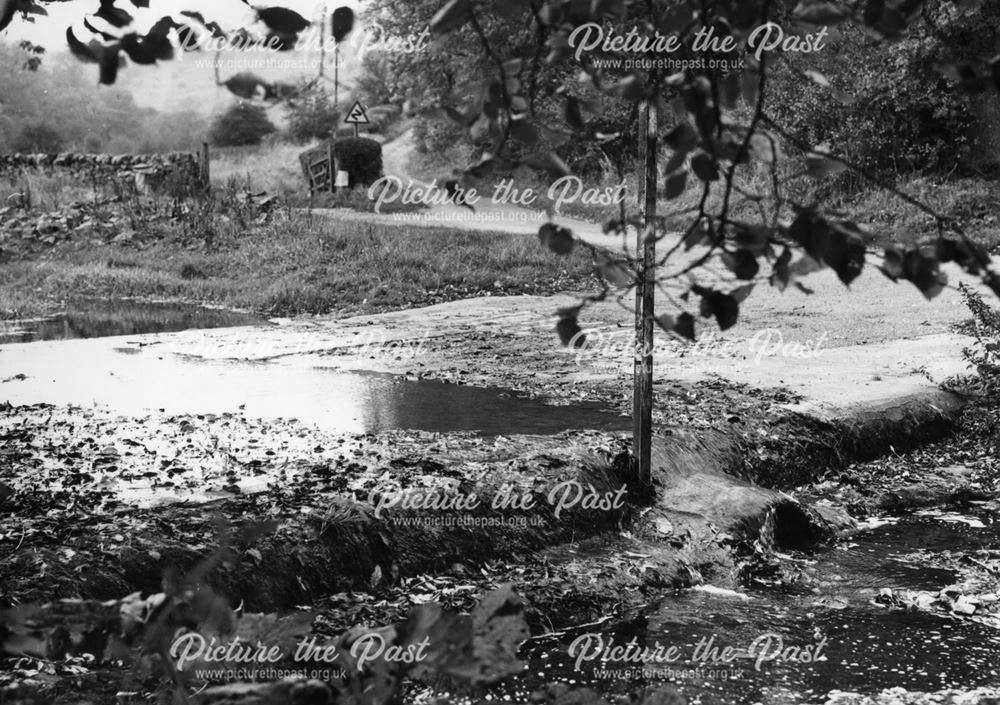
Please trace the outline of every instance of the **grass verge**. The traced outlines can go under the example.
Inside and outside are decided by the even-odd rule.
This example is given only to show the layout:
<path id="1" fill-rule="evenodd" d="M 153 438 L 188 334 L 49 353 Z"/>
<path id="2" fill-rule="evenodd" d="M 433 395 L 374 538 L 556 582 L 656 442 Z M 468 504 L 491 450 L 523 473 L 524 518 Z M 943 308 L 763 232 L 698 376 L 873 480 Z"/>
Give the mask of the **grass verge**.
<path id="1" fill-rule="evenodd" d="M 471 233 L 445 228 L 415 228 L 313 217 L 296 211 L 279 211 L 262 224 L 215 213 L 192 232 L 190 224 L 163 223 L 127 242 L 64 241 L 45 252 L 0 264 L 0 317 L 13 318 L 41 315 L 59 310 L 66 300 L 77 297 L 134 298 L 206 303 L 274 315 L 370 312 L 405 308 L 488 294 L 545 294 L 584 286 L 591 276 L 592 266 L 584 253 L 561 258 L 543 249 L 533 237 L 509 234 Z"/>

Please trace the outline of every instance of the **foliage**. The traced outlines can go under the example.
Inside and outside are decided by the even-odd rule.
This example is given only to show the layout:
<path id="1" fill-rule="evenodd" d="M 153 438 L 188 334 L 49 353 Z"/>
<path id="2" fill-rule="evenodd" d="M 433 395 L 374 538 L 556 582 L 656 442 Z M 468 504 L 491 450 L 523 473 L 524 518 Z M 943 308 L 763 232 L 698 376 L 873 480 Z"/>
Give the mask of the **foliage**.
<path id="1" fill-rule="evenodd" d="M 61 134 L 53 127 L 46 123 L 36 123 L 22 126 L 12 143 L 12 150 L 21 153 L 56 153 L 62 151 L 64 147 L 64 140 Z"/>
<path id="2" fill-rule="evenodd" d="M 346 170 L 349 174 L 351 187 L 360 184 L 371 184 L 383 175 L 382 155 L 382 146 L 377 142 L 369 138 L 357 137 L 352 137 L 337 141 L 334 146 L 334 151 L 338 170 Z"/>
<path id="3" fill-rule="evenodd" d="M 332 98 L 324 86 L 320 84 L 303 87 L 285 104 L 285 112 L 288 122 L 288 132 L 293 141 L 306 142 L 317 139 L 328 139 L 339 123 L 339 113 L 334 107 Z"/>
<path id="4" fill-rule="evenodd" d="M 944 173 L 970 162 L 969 150 L 978 121 L 971 94 L 962 91 L 959 79 L 939 70 L 944 58 L 957 53 L 968 59 L 977 43 L 994 44 L 999 38 L 1000 7 L 988 3 L 973 12 L 962 13 L 948 3 L 928 2 L 928 22 L 916 23 L 906 37 L 890 43 L 871 37 L 861 26 L 845 25 L 824 51 L 806 58 L 789 59 L 773 69 L 768 108 L 788 131 L 807 144 L 833 144 L 852 162 L 886 179 L 908 172 Z M 803 70 L 819 71 L 834 88 L 802 78 Z"/>
<path id="5" fill-rule="evenodd" d="M 33 142 L 49 148 L 42 151 L 67 151 L 97 153 L 146 153 L 195 150 L 200 146 L 207 128 L 205 120 L 194 112 L 163 113 L 137 106 L 130 92 L 113 87 L 95 91 L 85 74 L 85 68 L 71 57 L 55 56 L 45 61 L 33 72 L 24 68 L 26 53 L 20 49 L 0 42 L 0 152 L 34 151 Z M 30 134 L 42 126 L 52 131 L 52 139 L 37 140 Z"/>
<path id="6" fill-rule="evenodd" d="M 210 134 L 210 138 L 213 144 L 220 146 L 241 146 L 258 144 L 268 135 L 276 132 L 276 128 L 267 115 L 266 111 L 262 107 L 244 101 L 235 104 L 213 122 Z"/>
<path id="7" fill-rule="evenodd" d="M 966 360 L 976 369 L 988 397 L 995 399 L 1000 395 L 1000 310 L 987 304 L 979 293 L 966 285 L 959 285 L 963 299 L 973 316 L 972 334 L 976 343 L 963 351 Z"/>

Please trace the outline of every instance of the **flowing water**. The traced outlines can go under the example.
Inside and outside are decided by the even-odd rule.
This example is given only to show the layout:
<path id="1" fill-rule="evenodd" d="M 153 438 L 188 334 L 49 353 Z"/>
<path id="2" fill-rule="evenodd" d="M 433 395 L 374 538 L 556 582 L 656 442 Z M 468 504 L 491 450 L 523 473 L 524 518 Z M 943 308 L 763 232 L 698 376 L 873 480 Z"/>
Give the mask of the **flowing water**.
<path id="1" fill-rule="evenodd" d="M 889 608 L 872 602 L 882 589 L 934 591 L 954 583 L 957 574 L 944 568 L 932 568 L 945 551 L 1000 549 L 1000 520 L 991 514 L 965 517 L 927 513 L 887 522 L 859 532 L 844 543 L 809 556 L 796 557 L 813 588 L 796 590 L 756 589 L 741 593 L 693 590 L 667 596 L 615 624 L 581 628 L 529 642 L 522 654 L 531 666 L 526 674 L 496 693 L 497 698 L 518 701 L 540 685 L 553 680 L 614 695 L 641 685 L 670 684 L 694 702 L 753 703 L 824 703 L 833 690 L 873 694 L 895 686 L 916 692 L 1000 685 L 1000 631 L 988 622 L 927 610 Z M 647 647 L 645 664 L 610 648 L 627 646 L 634 639 L 637 649 Z"/>
<path id="2" fill-rule="evenodd" d="M 671 684 L 694 702 L 755 703 L 823 703 L 834 689 L 871 693 L 894 687 L 924 691 L 1000 684 L 1000 632 L 987 621 L 956 617 L 942 612 L 893 609 L 873 603 L 882 589 L 938 591 L 958 578 L 941 560 L 947 551 L 1000 548 L 1000 521 L 983 511 L 975 517 L 928 513 L 874 524 L 838 546 L 788 558 L 807 579 L 805 589 L 758 588 L 739 593 L 694 590 L 668 595 L 614 624 L 578 628 L 529 642 L 521 652 L 530 669 L 492 694 L 495 699 L 523 702 L 526 694 L 552 680 L 591 687 L 611 696 L 645 684 Z M 125 414 L 162 410 L 171 413 L 239 412 L 259 417 L 295 417 L 334 432 L 372 432 L 394 429 L 477 432 L 486 435 L 556 432 L 572 428 L 624 430 L 629 420 L 590 404 L 555 407 L 508 391 L 275 363 L 203 362 L 85 338 L 259 323 L 225 311 L 129 304 L 92 304 L 59 318 L 0 329 L 0 402 L 105 405 Z M 646 647 L 646 663 L 628 655 Z"/>

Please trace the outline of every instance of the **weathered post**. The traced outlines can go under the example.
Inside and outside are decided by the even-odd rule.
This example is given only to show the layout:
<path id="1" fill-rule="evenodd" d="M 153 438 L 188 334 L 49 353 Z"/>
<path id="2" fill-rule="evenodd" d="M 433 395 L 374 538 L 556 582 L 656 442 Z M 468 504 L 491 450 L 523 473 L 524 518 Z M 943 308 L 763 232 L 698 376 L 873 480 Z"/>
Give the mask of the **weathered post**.
<path id="1" fill-rule="evenodd" d="M 639 200 L 644 228 L 638 233 L 636 253 L 641 259 L 636 297 L 636 321 L 633 404 L 633 450 L 639 486 L 651 486 L 651 452 L 653 385 L 653 349 L 655 282 L 655 232 L 657 181 L 657 105 L 654 97 L 645 99 L 640 107 L 640 162 L 642 170 L 639 181 Z"/>
<path id="2" fill-rule="evenodd" d="M 201 155 L 200 176 L 202 185 L 205 191 L 208 191 L 210 186 L 210 147 L 208 142 L 203 142 L 202 146 Z"/>

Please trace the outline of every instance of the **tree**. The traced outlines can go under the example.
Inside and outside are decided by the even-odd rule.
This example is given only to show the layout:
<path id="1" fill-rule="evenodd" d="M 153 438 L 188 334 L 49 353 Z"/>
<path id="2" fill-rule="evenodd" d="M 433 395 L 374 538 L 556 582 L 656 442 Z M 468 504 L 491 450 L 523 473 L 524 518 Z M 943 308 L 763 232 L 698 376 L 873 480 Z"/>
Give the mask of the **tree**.
<path id="1" fill-rule="evenodd" d="M 303 87 L 285 105 L 285 111 L 288 121 L 288 132 L 293 139 L 300 142 L 307 142 L 311 140 L 330 138 L 339 123 L 338 111 L 334 108 L 332 99 L 323 85 L 314 85 L 310 87 Z"/>
<path id="2" fill-rule="evenodd" d="M 213 144 L 220 146 L 242 146 L 259 144 L 266 136 L 275 132 L 276 128 L 267 115 L 265 110 L 261 107 L 244 101 L 235 104 L 213 122 L 210 134 L 210 138 Z"/>
<path id="3" fill-rule="evenodd" d="M 454 91 L 450 116 L 461 125 L 487 131 L 493 144 L 464 174 L 472 182 L 494 169 L 519 162 L 545 168 L 556 177 L 570 172 L 564 162 L 544 144 L 543 136 L 583 139 L 588 121 L 599 116 L 582 92 L 594 88 L 613 101 L 641 106 L 644 154 L 642 218 L 614 218 L 605 225 L 606 232 L 637 232 L 636 254 L 614 257 L 594 249 L 604 281 L 602 290 L 559 312 L 558 330 L 564 344 L 582 344 L 578 319 L 588 304 L 636 290 L 637 319 L 634 453 L 638 483 L 650 485 L 649 441 L 652 386 L 652 331 L 654 324 L 681 338 L 695 339 L 696 316 L 713 319 L 723 331 L 737 323 L 740 304 L 759 283 L 786 289 L 811 271 L 830 266 L 846 286 L 856 279 L 866 265 L 868 234 L 855 222 L 824 210 L 819 201 L 799 202 L 785 187 L 781 166 L 786 160 L 799 161 L 816 180 L 849 168 L 875 181 L 875 174 L 843 157 L 838 145 L 816 145 L 798 139 L 767 109 L 772 67 L 794 54 L 818 51 L 830 26 L 854 22 L 889 41 L 899 38 L 930 4 L 915 0 L 870 0 L 863 4 L 805 0 L 793 7 L 779 0 L 665 0 L 657 2 L 615 0 L 582 4 L 548 0 L 509 6 L 504 18 L 525 25 L 538 40 L 527 53 L 490 37 L 488 12 L 469 0 L 448 0 L 430 20 L 434 34 L 476 38 L 491 74 L 468 89 Z M 960 227 L 919 204 L 938 223 L 939 239 L 935 249 L 887 247 L 877 266 L 892 281 L 909 280 L 931 299 L 947 284 L 939 264 L 952 260 L 1000 294 L 1000 276 L 985 250 L 967 237 Z M 702 197 L 686 231 L 677 235 L 668 232 L 656 211 L 658 114 L 677 118 L 662 139 L 671 152 L 663 195 L 678 198 L 689 181 L 698 184 Z M 535 90 L 545 64 L 576 67 L 580 85 L 564 87 L 562 119 L 554 121 L 537 109 Z M 938 63 L 953 72 L 962 88 L 982 91 L 1000 84 L 1000 64 L 942 59 Z M 578 244 L 569 230 L 550 222 L 539 231 L 541 241 L 557 253 L 568 254 Z M 736 185 L 739 171 L 761 167 L 772 175 L 770 192 L 744 194 Z M 684 62 L 673 67 L 654 61 L 623 61 L 651 50 Z M 761 207 L 753 221 L 735 215 L 737 200 L 751 200 Z M 654 288 L 661 291 L 674 310 L 658 316 L 654 310 Z M 829 80 L 818 71 L 798 71 L 805 81 L 829 87 Z M 972 12 L 979 2 L 945 3 Z M 706 274 L 708 265 L 718 265 L 726 273 L 720 277 Z M 741 71 L 728 66 L 734 55 L 744 63 Z M 523 159 L 517 154 L 523 148 L 537 151 Z M 657 245 L 666 245 L 666 254 L 657 255 Z"/>
<path id="4" fill-rule="evenodd" d="M 825 210 L 820 200 L 797 198 L 783 176 L 783 165 L 794 162 L 817 181 L 846 170 L 882 186 L 935 219 L 939 237 L 933 248 L 887 246 L 875 264 L 891 281 L 908 280 L 930 299 L 948 285 L 939 264 L 952 261 L 1000 295 L 1000 276 L 988 254 L 955 223 L 878 178 L 878 174 L 849 158 L 840 145 L 817 145 L 795 134 L 767 107 L 775 65 L 792 65 L 789 54 L 818 52 L 831 27 L 856 25 L 887 42 L 899 41 L 919 22 L 938 30 L 935 12 L 977 13 L 985 6 L 982 0 L 802 0 L 793 6 L 790 0 L 515 0 L 448 0 L 438 7 L 421 2 L 393 6 L 416 16 L 433 6 L 430 28 L 435 35 L 449 38 L 434 51 L 476 50 L 462 59 L 467 72 L 450 71 L 447 63 L 430 60 L 423 70 L 435 71 L 436 90 L 426 92 L 439 110 L 488 147 L 461 175 L 473 183 L 498 169 L 509 170 L 523 164 L 562 177 L 571 171 L 555 149 L 569 141 L 604 140 L 608 135 L 587 132 L 608 102 L 632 114 L 641 108 L 647 197 L 657 184 L 657 152 L 662 141 L 671 151 L 662 188 L 667 199 L 676 198 L 690 181 L 703 194 L 683 233 L 667 233 L 664 216 L 655 212 L 656 198 L 640 198 L 646 205 L 642 218 L 627 218 L 624 208 L 604 226 L 609 233 L 636 233 L 642 257 L 593 249 L 603 288 L 559 313 L 558 331 L 565 344 L 581 342 L 579 320 L 587 304 L 636 291 L 638 306 L 637 386 L 650 393 L 652 325 L 689 340 L 696 336 L 696 316 L 712 319 L 724 330 L 737 323 L 740 304 L 758 284 L 806 289 L 799 279 L 827 266 L 848 286 L 867 265 L 869 234 L 852 220 Z M 171 59 L 176 48 L 196 50 L 203 34 L 241 40 L 239 45 L 291 50 L 310 22 L 282 6 L 259 9 L 256 16 L 269 30 L 263 38 L 244 28 L 227 33 L 195 12 L 184 11 L 182 21 L 165 16 L 143 35 L 133 30 L 131 13 L 105 2 L 94 15 L 118 30 L 84 42 L 68 29 L 67 42 L 78 59 L 99 65 L 101 83 L 114 84 L 123 54 L 139 65 Z M 985 53 L 953 54 L 944 49 L 933 67 L 949 85 L 975 94 L 1000 88 L 1000 60 Z M 648 445 L 650 399 L 642 398 L 635 442 L 638 483 L 650 483 Z M 568 229 L 553 222 L 541 226 L 539 240 L 564 255 L 579 244 Z M 57 0 L 3 0 L 0 4 L 0 32 L 19 11 L 28 15 Z M 761 167 L 772 176 L 764 192 L 746 192 L 737 185 L 737 173 Z M 795 67 L 801 80 L 827 88 L 831 81 L 819 71 Z M 653 309 L 652 287 L 662 290 L 672 309 L 658 317 Z M 758 205 L 753 219 L 736 214 L 735 206 L 742 201 Z M 674 116 L 661 140 L 658 116 Z M 650 52 L 682 63 L 648 61 Z M 707 276 L 709 266 L 721 267 L 724 276 Z M 740 67 L 719 62 L 736 57 Z M 546 86 L 555 88 L 544 102 Z"/>
<path id="5" fill-rule="evenodd" d="M 61 134 L 49 124 L 42 123 L 24 125 L 15 138 L 13 144 L 14 151 L 24 153 L 56 153 L 62 151 L 64 144 L 64 140 Z"/>

